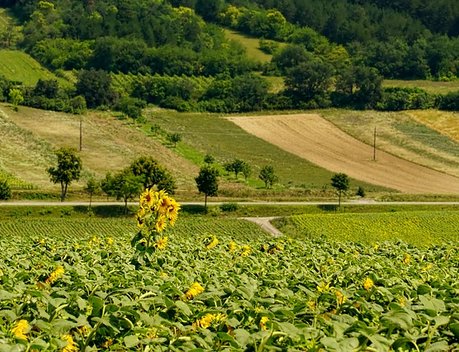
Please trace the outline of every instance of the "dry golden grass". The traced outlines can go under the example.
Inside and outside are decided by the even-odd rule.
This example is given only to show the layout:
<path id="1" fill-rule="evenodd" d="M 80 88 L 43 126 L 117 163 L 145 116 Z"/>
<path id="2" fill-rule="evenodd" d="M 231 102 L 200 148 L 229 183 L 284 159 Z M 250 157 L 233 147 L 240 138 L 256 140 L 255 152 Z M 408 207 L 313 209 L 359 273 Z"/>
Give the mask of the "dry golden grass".
<path id="1" fill-rule="evenodd" d="M 458 142 L 459 142 L 459 112 L 453 112 L 433 110 L 418 110 L 414 111 L 410 111 L 406 112 L 407 115 L 420 122 Z"/>
<path id="2" fill-rule="evenodd" d="M 322 116 L 347 133 L 369 145 L 373 145 L 375 126 L 377 130 L 377 148 L 412 162 L 459 177 L 459 142 L 446 136 L 413 119 L 412 115 L 418 112 L 387 112 L 365 111 L 335 110 L 320 111 Z M 444 113 L 432 111 L 419 112 L 419 116 L 440 115 Z M 454 120 L 449 120 L 450 125 L 454 126 Z"/>
<path id="3" fill-rule="evenodd" d="M 383 85 L 385 87 L 415 88 L 419 88 L 423 89 L 429 93 L 436 94 L 445 94 L 450 92 L 459 91 L 459 80 L 451 81 L 440 81 L 418 80 L 384 80 Z"/>
<path id="4" fill-rule="evenodd" d="M 343 172 L 356 179 L 409 193 L 418 194 L 428 193 L 437 194 L 459 194 L 459 177 L 454 177 L 397 157 L 382 151 L 377 152 L 377 161 L 372 161 L 373 151 L 371 146 L 356 139 L 347 134 L 328 121 L 315 114 L 254 116 L 246 117 L 240 116 L 227 118 L 247 131 L 293 154 L 297 155 L 333 172 Z"/>
<path id="5" fill-rule="evenodd" d="M 50 183 L 45 170 L 54 163 L 53 150 L 64 146 L 79 149 L 79 116 L 67 114 L 21 107 L 17 113 L 5 105 L 0 105 L 3 120 L 0 129 L 1 133 L 7 137 L 0 142 L 0 160 L 6 171 L 43 188 L 55 187 Z M 147 155 L 151 156 L 169 169 L 176 178 L 179 189 L 190 189 L 194 187 L 193 175 L 198 174 L 198 168 L 158 142 L 149 137 L 138 127 L 129 120 L 119 120 L 107 113 L 90 112 L 83 117 L 83 149 L 80 153 L 83 164 L 85 176 L 92 174 L 98 177 L 104 176 L 106 172 L 119 170 L 127 166 L 131 161 L 140 156 Z M 80 181 L 77 186 L 82 186 L 85 181 Z"/>

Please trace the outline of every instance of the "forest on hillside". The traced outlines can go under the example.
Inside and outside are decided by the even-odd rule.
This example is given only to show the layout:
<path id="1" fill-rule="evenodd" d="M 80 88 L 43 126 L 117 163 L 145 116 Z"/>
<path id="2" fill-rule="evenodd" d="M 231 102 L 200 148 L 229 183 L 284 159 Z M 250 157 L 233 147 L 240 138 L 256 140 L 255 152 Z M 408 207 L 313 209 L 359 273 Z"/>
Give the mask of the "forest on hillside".
<path id="1" fill-rule="evenodd" d="M 436 107 L 453 110 L 459 109 L 458 93 L 441 96 L 429 94 L 420 89 L 396 88 L 381 88 L 383 78 L 453 80 L 459 77 L 459 1 L 399 0 L 395 1 L 373 0 L 218 0 L 214 1 L 198 0 L 58 0 L 48 1 L 26 0 L 1 0 L 0 5 L 10 9 L 21 29 L 22 35 L 12 38 L 13 31 L 6 29 L 0 35 L 0 41 L 4 47 L 17 47 L 26 51 L 50 70 L 62 74 L 70 70 L 77 76 L 74 90 L 64 90 L 54 82 L 40 81 L 36 87 L 17 87 L 16 83 L 0 79 L 0 98 L 11 99 L 11 89 L 19 89 L 24 104 L 55 110 L 78 111 L 85 107 L 113 107 L 137 118 L 142 107 L 149 103 L 184 111 L 234 112 L 267 109 L 311 108 L 328 106 L 395 110 Z M 263 64 L 248 57 L 241 44 L 226 39 L 223 28 L 231 28 L 260 39 L 260 48 L 273 56 L 271 62 Z M 285 88 L 280 92 L 271 92 L 265 76 L 284 76 Z"/>

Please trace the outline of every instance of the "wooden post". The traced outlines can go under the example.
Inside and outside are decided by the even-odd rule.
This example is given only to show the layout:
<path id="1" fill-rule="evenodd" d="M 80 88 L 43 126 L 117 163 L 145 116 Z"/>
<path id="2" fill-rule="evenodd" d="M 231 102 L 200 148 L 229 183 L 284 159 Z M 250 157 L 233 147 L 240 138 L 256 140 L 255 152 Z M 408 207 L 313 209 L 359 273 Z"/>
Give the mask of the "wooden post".
<path id="1" fill-rule="evenodd" d="M 80 113 L 80 126 L 79 131 L 80 129 L 79 138 L 79 151 L 82 151 L 82 137 L 83 139 L 82 130 L 82 116 Z"/>
<path id="2" fill-rule="evenodd" d="M 374 136 L 373 151 L 373 161 L 376 161 L 376 135 L 377 131 L 376 130 L 376 126 L 374 129 Z"/>

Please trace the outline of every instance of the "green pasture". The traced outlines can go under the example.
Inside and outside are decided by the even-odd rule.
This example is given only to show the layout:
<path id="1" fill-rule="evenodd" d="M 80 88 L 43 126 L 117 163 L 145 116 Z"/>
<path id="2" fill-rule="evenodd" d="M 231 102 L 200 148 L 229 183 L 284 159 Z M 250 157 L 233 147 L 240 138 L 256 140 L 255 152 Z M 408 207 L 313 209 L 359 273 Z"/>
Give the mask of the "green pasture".
<path id="1" fill-rule="evenodd" d="M 58 77 L 43 67 L 35 60 L 30 56 L 22 51 L 1 49 L 0 52 L 0 74 L 9 80 L 21 82 L 28 86 L 32 86 L 36 84 L 39 79 L 44 79 L 49 80 L 53 79 L 58 80 L 60 85 L 67 85 L 71 84 L 66 80 Z"/>
<path id="2" fill-rule="evenodd" d="M 436 94 L 445 94 L 459 90 L 459 80 L 447 81 L 441 81 L 419 80 L 383 80 L 383 87 L 411 88 L 419 88 L 423 89 L 429 93 Z"/>
<path id="3" fill-rule="evenodd" d="M 445 243 L 457 243 L 459 239 L 459 233 L 458 229 L 459 215 L 458 211 L 426 211 L 422 212 L 399 212 L 356 214 L 335 214 L 297 215 L 275 221 L 284 234 L 305 240 L 320 238 L 326 238 L 332 241 L 347 241 L 367 243 L 376 243 L 386 241 L 402 241 L 420 246 L 427 246 Z"/>
<path id="4" fill-rule="evenodd" d="M 246 50 L 247 56 L 252 59 L 264 63 L 271 62 L 272 55 L 267 54 L 263 52 L 263 51 L 259 49 L 259 38 L 250 37 L 233 30 L 228 29 L 224 29 L 225 34 L 228 39 L 232 40 L 241 44 Z"/>

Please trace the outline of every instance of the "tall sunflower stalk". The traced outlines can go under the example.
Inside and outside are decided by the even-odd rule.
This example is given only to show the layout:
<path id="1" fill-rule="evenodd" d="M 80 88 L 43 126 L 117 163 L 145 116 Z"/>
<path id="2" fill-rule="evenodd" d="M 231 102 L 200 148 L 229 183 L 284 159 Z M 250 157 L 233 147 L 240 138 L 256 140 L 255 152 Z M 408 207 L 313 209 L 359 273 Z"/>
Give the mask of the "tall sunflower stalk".
<path id="1" fill-rule="evenodd" d="M 167 237 L 163 237 L 163 232 L 169 225 L 173 227 L 178 217 L 178 213 L 180 209 L 180 205 L 163 190 L 157 191 L 151 189 L 147 189 L 140 195 L 139 208 L 136 214 L 136 218 L 139 231 L 134 237 L 131 242 L 132 246 L 139 252 L 147 254 L 152 254 L 157 250 L 165 249 L 167 242 Z"/>

